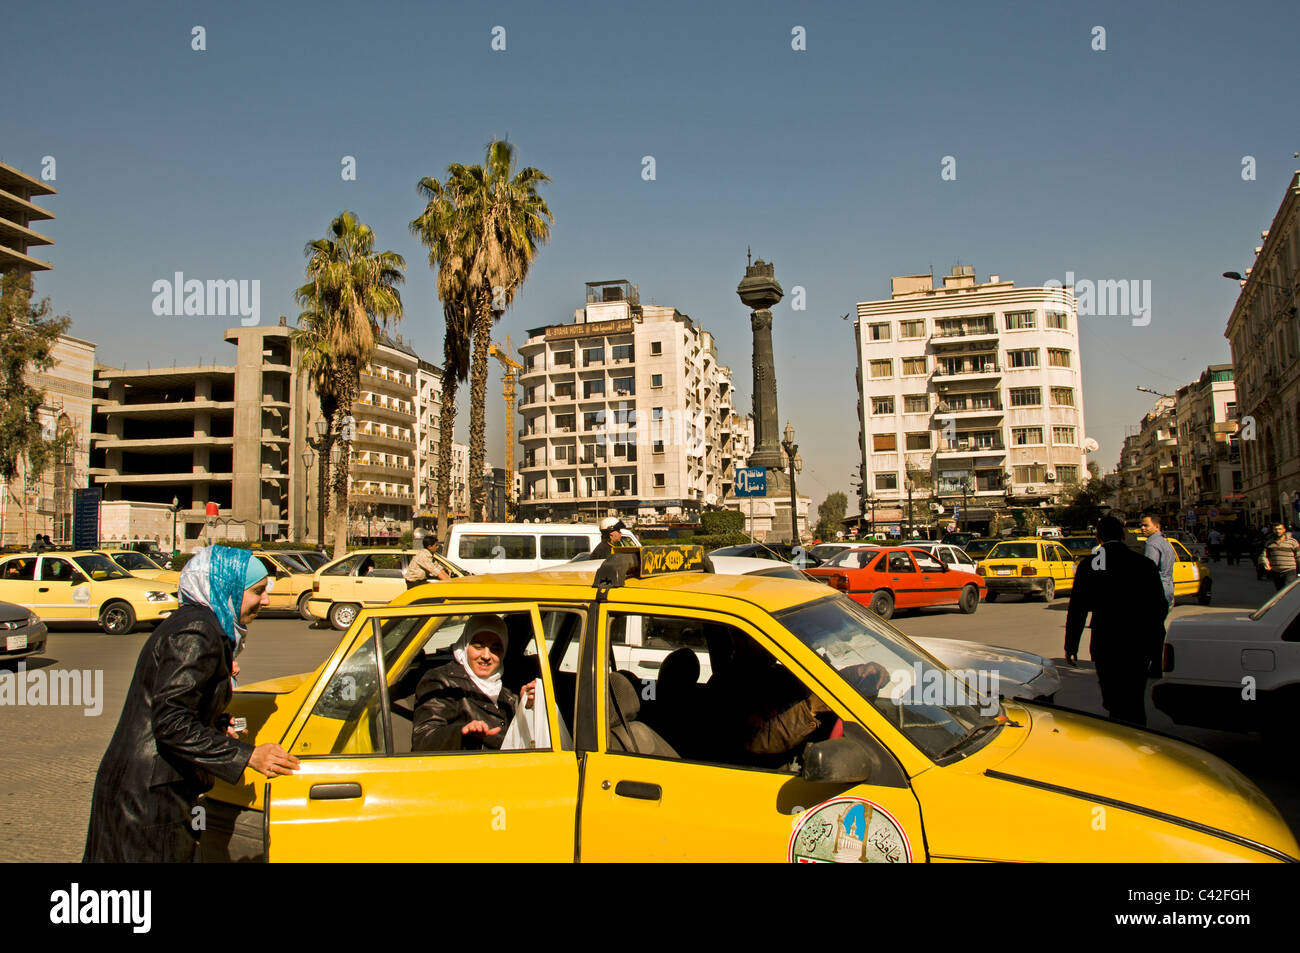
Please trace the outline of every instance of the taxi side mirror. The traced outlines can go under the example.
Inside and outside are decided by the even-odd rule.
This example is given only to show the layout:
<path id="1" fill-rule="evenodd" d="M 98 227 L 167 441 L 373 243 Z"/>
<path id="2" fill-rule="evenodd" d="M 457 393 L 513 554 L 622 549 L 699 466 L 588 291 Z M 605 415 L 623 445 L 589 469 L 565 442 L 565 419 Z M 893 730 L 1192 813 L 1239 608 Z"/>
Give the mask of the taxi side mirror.
<path id="1" fill-rule="evenodd" d="M 873 760 L 867 750 L 858 742 L 847 736 L 809 744 L 804 751 L 802 778 L 811 782 L 862 783 L 868 780 L 872 772 Z"/>

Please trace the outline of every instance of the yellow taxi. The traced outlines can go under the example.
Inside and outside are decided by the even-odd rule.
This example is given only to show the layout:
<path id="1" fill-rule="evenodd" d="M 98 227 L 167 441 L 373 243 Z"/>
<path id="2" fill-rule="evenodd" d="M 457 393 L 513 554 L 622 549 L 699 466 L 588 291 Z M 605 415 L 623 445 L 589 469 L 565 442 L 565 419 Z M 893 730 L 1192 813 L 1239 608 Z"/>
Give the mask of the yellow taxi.
<path id="1" fill-rule="evenodd" d="M 99 551 L 133 576 L 158 582 L 174 588 L 179 584 L 180 572 L 167 569 L 154 559 L 145 554 L 131 550 L 106 549 Z"/>
<path id="2" fill-rule="evenodd" d="M 271 580 L 266 611 L 280 611 L 295 612 L 302 618 L 309 621 L 315 618 L 308 609 L 308 601 L 312 597 L 314 573 L 308 566 L 290 553 L 273 550 L 253 550 L 253 556 L 263 564 Z"/>
<path id="3" fill-rule="evenodd" d="M 811 581 L 711 573 L 700 549 L 696 570 L 650 575 L 655 560 L 615 555 L 593 570 L 473 576 L 412 588 L 388 606 L 362 609 L 328 658 L 313 672 L 246 685 L 235 692 L 229 711 L 247 720 L 248 741 L 278 743 L 301 760 L 297 772 L 266 779 L 249 768 L 237 785 L 220 782 L 205 797 L 204 858 L 295 862 L 744 861 L 810 862 L 1041 861 L 1289 861 L 1300 855 L 1293 833 L 1263 793 L 1231 766 L 1195 746 L 1062 709 L 980 695 L 894 627 L 843 595 Z M 499 750 L 413 751 L 416 687 L 426 673 L 452 662 L 451 649 L 473 616 L 495 615 L 508 631 L 502 683 L 513 691 L 535 679 L 536 703 L 510 721 Z M 637 646 L 662 653 L 651 673 L 637 674 Z M 658 557 L 659 567 L 684 568 L 680 557 Z M 810 720 L 787 717 L 797 705 Z"/>
<path id="4" fill-rule="evenodd" d="M 993 602 L 1002 594 L 1020 594 L 1026 598 L 1037 597 L 1050 603 L 1058 593 L 1072 590 L 1076 559 L 1060 541 L 1044 538 L 1026 537 L 997 542 L 977 564 L 976 573 L 985 577 L 987 589 L 986 601 Z"/>
<path id="5" fill-rule="evenodd" d="M 308 617 L 328 621 L 331 626 L 340 631 L 349 628 L 362 608 L 386 605 L 407 590 L 403 571 L 416 554 L 416 550 L 373 548 L 355 550 L 324 565 L 312 575 L 312 591 L 306 603 Z M 435 559 L 453 578 L 465 575 L 464 571 L 438 554 Z"/>
<path id="6" fill-rule="evenodd" d="M 1173 576 L 1175 598 L 1182 596 L 1196 596 L 1198 603 L 1202 605 L 1211 604 L 1212 578 L 1210 565 L 1197 559 L 1182 541 L 1166 536 L 1166 540 L 1176 553 Z M 1145 544 L 1147 537 L 1144 533 L 1136 536 L 1139 543 Z"/>
<path id="7" fill-rule="evenodd" d="M 137 578 L 101 552 L 86 551 L 60 552 L 22 553 L 0 557 L 0 600 L 29 608 L 44 622 L 95 621 L 106 634 L 128 634 L 141 622 L 158 622 L 179 608 L 174 584 Z"/>

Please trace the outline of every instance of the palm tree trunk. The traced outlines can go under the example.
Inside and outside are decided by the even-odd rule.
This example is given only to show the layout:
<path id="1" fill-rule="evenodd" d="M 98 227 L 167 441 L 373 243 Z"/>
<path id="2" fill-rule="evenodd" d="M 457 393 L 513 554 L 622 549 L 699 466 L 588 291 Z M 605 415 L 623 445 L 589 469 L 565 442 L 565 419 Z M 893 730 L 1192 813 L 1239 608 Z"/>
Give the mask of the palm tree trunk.
<path id="1" fill-rule="evenodd" d="M 346 554 L 348 527 L 348 480 L 350 469 L 350 444 L 345 442 L 338 464 L 334 467 L 333 484 L 335 499 L 333 521 L 335 529 L 334 556 L 338 558 Z M 352 414 L 353 406 L 359 395 L 359 367 L 354 360 L 344 360 L 341 365 L 337 390 L 340 412 L 345 416 Z"/>
<path id="2" fill-rule="evenodd" d="M 470 494 L 470 520 L 482 521 L 485 517 L 483 475 L 485 455 L 485 409 L 489 353 L 493 323 L 493 314 L 489 293 L 485 291 L 480 293 L 479 305 L 475 315 L 473 338 L 474 350 L 471 371 L 471 406 L 469 471 L 467 475 Z"/>
<path id="3" fill-rule="evenodd" d="M 451 467 L 458 382 L 455 371 L 448 362 L 443 369 L 440 419 L 439 423 L 440 433 L 439 439 L 437 481 L 438 518 L 437 531 L 439 539 L 447 546 L 448 534 Z"/>

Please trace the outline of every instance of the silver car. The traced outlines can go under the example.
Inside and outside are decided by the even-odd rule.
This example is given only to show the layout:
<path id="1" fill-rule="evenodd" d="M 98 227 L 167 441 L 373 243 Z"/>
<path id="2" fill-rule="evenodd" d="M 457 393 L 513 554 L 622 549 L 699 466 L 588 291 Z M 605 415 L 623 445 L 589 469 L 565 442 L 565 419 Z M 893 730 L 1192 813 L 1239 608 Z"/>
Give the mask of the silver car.
<path id="1" fill-rule="evenodd" d="M 45 648 L 47 637 L 47 627 L 36 614 L 25 607 L 6 602 L 0 602 L 0 664 L 41 653 Z"/>

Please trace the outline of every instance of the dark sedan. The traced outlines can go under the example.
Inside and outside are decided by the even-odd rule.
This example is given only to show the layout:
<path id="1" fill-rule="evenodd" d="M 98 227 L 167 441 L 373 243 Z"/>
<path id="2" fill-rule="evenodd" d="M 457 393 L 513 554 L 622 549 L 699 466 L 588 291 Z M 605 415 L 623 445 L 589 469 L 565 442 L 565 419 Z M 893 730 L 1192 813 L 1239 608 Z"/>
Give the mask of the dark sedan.
<path id="1" fill-rule="evenodd" d="M 802 568 L 808 568 L 820 565 L 821 560 L 813 556 L 801 547 L 795 547 L 785 543 L 747 543 L 715 549 L 709 555 L 745 557 L 776 560 L 796 564 Z"/>
<path id="2" fill-rule="evenodd" d="M 0 664 L 40 653 L 44 650 L 47 637 L 47 626 L 32 612 L 27 608 L 7 602 L 0 602 Z"/>

